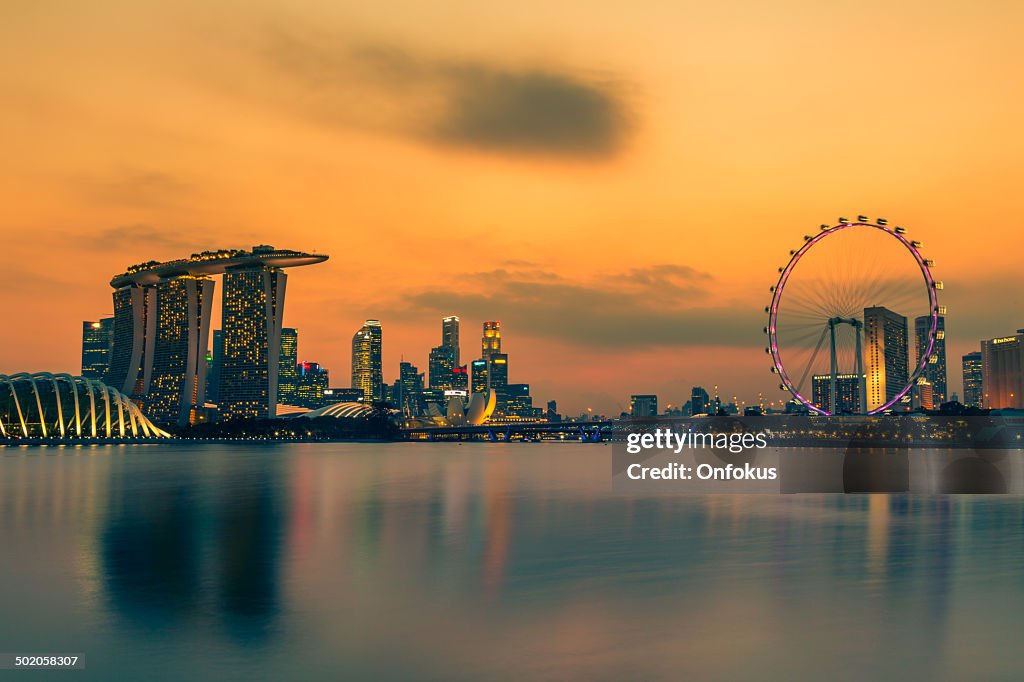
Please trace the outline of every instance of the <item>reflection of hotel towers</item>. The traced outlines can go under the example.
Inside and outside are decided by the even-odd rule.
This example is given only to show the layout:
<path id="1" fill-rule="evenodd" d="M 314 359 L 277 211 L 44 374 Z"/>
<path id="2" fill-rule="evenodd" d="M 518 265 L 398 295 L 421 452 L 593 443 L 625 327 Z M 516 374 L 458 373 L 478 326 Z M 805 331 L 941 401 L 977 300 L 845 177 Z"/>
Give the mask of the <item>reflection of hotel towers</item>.
<path id="1" fill-rule="evenodd" d="M 280 336 L 286 277 L 283 268 L 322 262 L 328 257 L 256 245 L 251 252 L 237 250 L 195 253 L 190 258 L 161 263 L 151 262 L 138 265 L 113 278 L 114 324 L 110 368 L 105 381 L 144 405 L 148 416 L 156 423 L 188 423 L 196 420 L 205 400 L 206 351 L 208 344 L 214 283 L 210 276 L 224 273 L 223 328 L 224 352 L 220 364 L 219 414 L 223 418 L 274 416 L 276 409 L 276 389 Z"/>
<path id="2" fill-rule="evenodd" d="M 899 391 L 906 386 L 909 378 L 908 357 L 908 331 L 907 318 L 882 306 L 864 308 L 866 389 L 867 397 L 867 410 L 873 410 L 880 407 L 896 397 Z"/>

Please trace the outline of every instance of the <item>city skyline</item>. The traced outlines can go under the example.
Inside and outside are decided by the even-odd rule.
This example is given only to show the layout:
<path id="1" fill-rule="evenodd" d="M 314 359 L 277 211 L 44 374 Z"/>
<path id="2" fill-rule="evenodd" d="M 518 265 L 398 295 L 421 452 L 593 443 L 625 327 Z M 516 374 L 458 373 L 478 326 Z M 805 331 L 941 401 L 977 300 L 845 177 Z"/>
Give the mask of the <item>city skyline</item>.
<path id="1" fill-rule="evenodd" d="M 461 396 L 463 408 L 473 393 L 496 393 L 495 416 L 529 420 L 553 417 L 557 399 L 549 399 L 546 410 L 534 404 L 529 384 L 508 382 L 508 354 L 501 352 L 501 322 L 484 321 L 481 336 L 481 358 L 467 365 L 455 365 L 460 354 L 460 317 L 452 315 L 441 318 L 441 345 L 431 349 L 429 372 L 421 373 L 411 362 L 401 361 L 395 383 L 383 381 L 382 352 L 382 326 L 379 320 L 367 320 L 353 337 L 351 388 L 330 385 L 327 369 L 316 362 L 298 360 L 298 329 L 279 328 L 276 401 L 286 412 L 324 407 L 338 401 L 385 402 L 410 417 L 445 414 L 450 397 Z M 85 378 L 109 378 L 136 391 L 133 399 L 146 405 L 160 423 L 183 423 L 217 417 L 212 411 L 201 418 L 187 410 L 201 405 L 203 379 L 208 400 L 219 403 L 220 375 L 225 365 L 224 330 L 213 330 L 213 352 L 193 353 L 197 328 L 209 327 L 208 316 L 191 309 L 200 283 L 206 288 L 201 298 L 209 299 L 214 284 L 206 278 L 173 277 L 158 279 L 156 289 L 144 298 L 142 319 L 154 318 L 150 325 L 132 321 L 130 326 L 147 346 L 163 349 L 150 355 L 167 356 L 166 309 L 171 310 L 172 346 L 180 357 L 198 355 L 205 360 L 200 372 L 151 358 L 139 374 L 167 375 L 173 380 L 196 384 L 196 404 L 171 402 L 181 415 L 167 411 L 165 389 L 155 380 L 147 394 L 143 379 L 125 381 L 115 375 L 127 357 L 146 354 L 136 352 L 137 341 L 119 351 L 114 341 L 117 317 L 82 322 L 81 373 Z M 863 312 L 865 321 L 841 320 L 867 329 L 867 366 L 863 374 L 837 374 L 838 385 L 830 389 L 828 373 L 813 375 L 812 401 L 816 408 L 843 414 L 862 414 L 861 397 L 879 404 L 895 399 L 897 390 L 908 382 L 910 352 L 909 319 L 883 307 L 867 307 Z M 1020 409 L 1024 404 L 1024 385 L 1020 375 L 1024 362 L 1024 329 L 1018 329 L 1015 336 L 979 340 L 982 350 L 962 356 L 963 404 L 968 407 Z M 915 366 L 921 366 L 920 375 L 902 403 L 914 408 L 936 409 L 948 400 L 944 390 L 948 384 L 944 315 L 936 316 L 935 346 L 927 362 L 922 359 L 928 348 L 932 316 L 916 317 L 913 342 Z M 761 410 L 784 407 L 759 395 L 758 402 L 724 398 L 716 384 L 713 406 L 702 386 L 691 387 L 691 401 L 666 404 L 664 414 L 697 414 L 726 408 L 734 413 L 748 407 Z M 650 416 L 659 415 L 656 394 L 631 394 L 627 414 Z M 248 321 L 225 319 L 229 326 L 250 327 L 264 315 L 262 304 L 247 314 Z M 838 389 L 839 408 L 833 410 L 829 393 Z M 115 307 L 125 299 L 122 285 L 114 293 Z M 283 297 L 269 302 L 267 309 L 283 308 Z M 792 400 L 785 405 L 785 412 L 804 409 Z M 265 270 L 283 278 L 282 272 L 259 265 L 256 271 Z M 179 289 L 189 292 L 183 302 L 174 298 Z M 271 253 L 271 247 L 255 247 L 255 252 Z M 222 412 L 220 419 L 239 416 Z M 224 298 L 231 298 L 229 281 Z M 139 272 L 154 268 L 149 262 Z M 121 275 L 111 282 L 121 285 Z"/>
<path id="2" fill-rule="evenodd" d="M 465 365 L 455 365 L 456 359 L 461 355 L 460 332 L 461 321 L 459 315 L 447 315 L 441 318 L 441 345 L 430 349 L 428 371 L 420 377 L 424 388 L 436 389 L 440 392 L 458 388 L 473 394 L 491 386 L 496 369 L 503 370 L 497 374 L 498 413 L 504 413 L 510 390 L 518 391 L 529 401 L 531 406 L 523 409 L 523 414 L 532 413 L 532 399 L 558 401 L 557 396 L 531 396 L 530 384 L 509 384 L 507 374 L 508 355 L 502 352 L 501 322 L 496 320 L 484 321 L 482 325 L 481 346 L 481 358 Z M 905 384 L 909 360 L 920 362 L 925 347 L 923 338 L 927 333 L 927 317 L 917 317 L 914 326 L 914 336 L 910 338 L 907 318 L 884 308 L 866 308 L 863 312 L 868 333 L 865 340 L 867 365 L 865 369 L 867 384 L 871 391 L 888 394 L 893 391 L 885 388 L 887 375 L 895 369 L 897 386 Z M 197 295 L 196 286 L 204 283 L 208 290 L 200 298 L 210 299 L 214 285 L 205 274 L 198 277 L 187 275 L 188 265 L 197 261 L 196 253 L 190 260 L 175 261 L 169 265 L 148 262 L 140 266 L 132 266 L 126 274 L 115 276 L 111 283 L 115 288 L 114 299 L 115 309 L 123 298 L 122 308 L 130 312 L 122 313 L 121 317 L 148 317 L 137 310 L 148 311 L 155 327 L 164 324 L 160 311 L 166 306 L 155 305 L 156 296 L 147 293 L 147 288 L 126 286 L 129 277 L 149 283 L 150 276 L 146 273 L 152 270 L 171 270 L 171 276 L 153 280 L 154 291 L 162 291 L 170 286 L 193 292 L 173 309 L 184 313 Z M 391 398 L 395 403 L 395 396 L 401 397 L 399 385 L 405 386 L 404 371 L 407 366 L 415 370 L 411 363 L 402 360 L 392 382 L 383 364 L 383 349 L 380 320 L 372 319 L 366 321 L 353 338 L 352 367 L 352 388 L 364 382 L 370 395 L 361 399 L 369 401 Z M 326 367 L 321 367 L 320 363 L 308 359 L 300 361 L 295 341 L 297 332 L 295 328 L 279 328 L 278 333 L 289 339 L 287 355 L 282 347 L 275 374 L 294 373 L 296 369 L 302 374 L 311 367 L 324 381 L 314 380 L 314 385 L 306 386 L 308 390 L 317 389 L 317 396 L 307 395 L 294 402 L 295 406 L 314 407 L 322 403 L 323 391 L 328 388 Z M 928 405 L 936 407 L 949 398 L 942 391 L 957 375 L 947 376 L 945 342 L 945 316 L 938 316 L 938 330 L 933 362 L 927 366 L 918 383 L 927 383 Z M 104 317 L 97 321 L 83 320 L 81 342 L 81 371 L 84 376 L 96 376 L 98 347 L 101 333 L 109 334 L 109 352 L 113 358 L 117 314 L 113 317 Z M 216 363 L 218 338 L 223 339 L 223 330 L 202 333 L 190 328 L 185 348 L 190 348 L 201 337 L 212 338 L 214 349 L 192 354 L 205 358 L 206 363 L 198 373 L 194 367 L 192 375 L 185 373 L 186 382 L 190 375 L 194 383 L 201 384 L 206 372 L 219 374 L 224 365 Z M 740 397 L 726 387 L 719 393 L 719 384 L 713 384 L 716 394 L 723 397 L 721 405 L 731 404 L 727 396 L 733 394 L 732 405 L 741 409 L 746 405 L 781 408 L 788 398 L 776 399 L 759 395 L 756 400 L 749 396 Z M 162 422 L 174 421 L 159 408 L 160 386 L 155 381 L 149 389 L 150 408 Z M 822 383 L 828 378 L 814 375 L 814 402 L 822 406 L 828 405 L 827 387 Z M 889 320 L 895 325 L 890 331 L 889 322 L 885 323 L 885 335 L 873 340 L 872 328 L 880 324 L 872 321 L 876 317 Z M 284 250 L 289 257 L 297 257 L 293 264 L 305 264 L 305 260 L 315 258 L 317 262 L 328 260 L 326 256 L 310 256 Z M 199 303 L 191 307 L 206 307 L 200 316 L 199 329 L 210 327 L 208 307 Z M 683 400 L 672 394 L 666 403 L 666 413 L 673 407 L 678 410 L 683 406 Z M 274 392 L 274 403 L 290 404 L 282 399 L 282 391 L 295 389 L 281 384 Z M 631 394 L 626 407 L 610 414 L 631 413 L 638 394 Z M 217 263 L 208 265 L 199 257 L 199 262 L 212 273 L 223 271 L 224 267 Z M 254 254 L 283 253 L 268 246 L 254 247 Z M 144 338 L 155 337 L 159 348 L 161 333 L 143 330 Z M 880 353 L 884 354 L 886 369 L 871 369 L 879 361 Z M 188 421 L 186 403 L 174 408 L 182 410 L 181 423 Z M 143 367 L 153 367 L 153 361 L 152 357 L 139 368 L 139 376 L 144 375 Z M 205 391 L 219 393 L 219 386 L 212 388 L 206 376 Z M 147 393 L 140 377 L 135 389 L 143 395 Z M 894 350 L 886 350 L 890 334 L 897 345 Z M 248 258 L 247 252 L 231 252 L 233 258 Z M 198 316 L 194 310 L 182 316 L 182 320 Z M 119 357 L 133 357 L 138 353 L 120 352 Z M 879 397 L 869 392 L 869 401 L 879 402 Z M 579 413 L 602 413 L 589 407 Z M 851 408 L 857 399 L 846 397 L 842 401 L 854 401 L 844 409 Z M 133 321 L 129 326 L 134 329 L 145 326 Z M 335 386 L 334 391 L 348 391 L 349 387 Z M 118 370 L 116 361 L 111 366 L 116 379 Z M 154 345 L 150 339 L 148 344 L 150 357 Z M 496 368 L 491 365 L 494 357 L 501 366 Z M 118 385 L 129 383 L 122 378 L 115 381 Z M 183 329 L 189 328 L 179 320 L 176 324 Z M 204 252 L 219 253 L 218 259 L 230 252 Z M 127 292 L 132 293 L 131 299 L 121 295 Z M 986 340 L 978 340 L 979 346 L 984 347 Z M 357 379 L 357 375 L 365 374 L 365 379 Z M 284 277 L 283 271 L 277 270 L 279 277 Z M 968 392 L 965 388 L 963 397 L 966 401 Z M 225 298 L 229 293 L 229 287 L 225 287 Z M 360 341 L 371 338 L 370 331 L 374 337 L 372 341 Z M 695 384 L 690 391 L 701 387 Z M 842 391 L 850 391 L 849 387 L 843 387 Z M 389 393 L 392 388 L 398 393 Z M 400 398 L 395 406 L 400 407 Z M 244 275 L 244 270 L 236 274 Z M 460 380 L 460 371 L 464 377 Z"/>
<path id="3" fill-rule="evenodd" d="M 168 258 L 217 245 L 290 242 L 335 255 L 335 260 L 289 283 L 289 309 L 282 324 L 304 330 L 304 357 L 343 374 L 350 350 L 345 341 L 364 319 L 380 318 L 389 329 L 382 362 L 391 382 L 402 357 L 426 369 L 437 317 L 456 313 L 470 329 L 495 318 L 514 331 L 516 367 L 529 377 L 536 397 L 556 396 L 565 411 L 621 412 L 633 393 L 686 397 L 692 385 L 719 385 L 731 395 L 784 397 L 756 350 L 768 288 L 792 241 L 826 217 L 861 212 L 900 221 L 924 241 L 947 288 L 949 359 L 977 350 L 977 341 L 1017 330 L 1024 286 L 1016 276 L 1016 217 L 1024 213 L 1024 199 L 1012 190 L 1022 138 L 1015 114 L 1023 97 L 1011 76 L 1024 61 L 1011 16 L 976 8 L 933 7 L 924 24 L 914 3 L 891 3 L 881 26 L 863 3 L 843 4 L 843 20 L 810 4 L 796 12 L 770 13 L 752 1 L 734 9 L 652 2 L 626 8 L 565 2 L 538 21 L 521 6 L 494 7 L 484 16 L 452 1 L 425 8 L 405 2 L 387 11 L 345 2 L 313 9 L 272 0 L 218 12 L 193 2 L 129 8 L 102 1 L 57 12 L 27 6 L 12 10 L 0 30 L 0 80 L 9 94 L 0 122 L 6 162 L 0 165 L 1 225 L 10 262 L 0 277 L 0 300 L 11 319 L 32 320 L 0 334 L 0 371 L 76 370 L 80 350 L 73 321 L 110 315 L 107 290 L 84 273 L 106 276 L 141 258 Z M 948 392 L 962 394 L 959 372 L 951 371 Z M 766 52 L 757 38 L 770 29 L 777 38 Z"/>

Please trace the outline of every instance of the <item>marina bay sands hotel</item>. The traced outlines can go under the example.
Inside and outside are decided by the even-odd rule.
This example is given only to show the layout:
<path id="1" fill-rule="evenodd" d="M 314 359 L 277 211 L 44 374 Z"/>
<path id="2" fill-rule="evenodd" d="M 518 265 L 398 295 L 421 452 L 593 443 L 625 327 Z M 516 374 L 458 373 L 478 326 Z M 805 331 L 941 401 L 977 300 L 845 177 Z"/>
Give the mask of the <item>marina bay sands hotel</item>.
<path id="1" fill-rule="evenodd" d="M 148 417 L 156 423 L 185 425 L 197 421 L 205 403 L 206 363 L 215 283 L 211 276 L 223 274 L 222 327 L 224 341 L 218 410 L 221 419 L 275 417 L 281 335 L 287 278 L 285 268 L 322 263 L 328 256 L 279 249 L 269 246 L 254 246 L 251 251 L 237 250 L 206 251 L 181 260 L 137 264 L 112 279 L 114 312 L 110 364 L 104 381 L 142 405 Z"/>

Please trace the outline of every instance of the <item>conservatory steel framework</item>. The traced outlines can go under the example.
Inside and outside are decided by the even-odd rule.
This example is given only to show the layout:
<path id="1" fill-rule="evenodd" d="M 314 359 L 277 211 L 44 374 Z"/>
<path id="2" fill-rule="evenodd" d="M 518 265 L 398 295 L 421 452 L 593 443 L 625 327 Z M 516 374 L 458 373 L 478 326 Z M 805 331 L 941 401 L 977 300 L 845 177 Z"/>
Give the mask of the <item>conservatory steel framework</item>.
<path id="1" fill-rule="evenodd" d="M 119 391 L 97 380 L 72 375 L 42 372 L 0 375 L 0 439 L 106 439 L 125 440 L 151 438 L 169 438 L 170 434 L 154 426 L 138 407 Z"/>

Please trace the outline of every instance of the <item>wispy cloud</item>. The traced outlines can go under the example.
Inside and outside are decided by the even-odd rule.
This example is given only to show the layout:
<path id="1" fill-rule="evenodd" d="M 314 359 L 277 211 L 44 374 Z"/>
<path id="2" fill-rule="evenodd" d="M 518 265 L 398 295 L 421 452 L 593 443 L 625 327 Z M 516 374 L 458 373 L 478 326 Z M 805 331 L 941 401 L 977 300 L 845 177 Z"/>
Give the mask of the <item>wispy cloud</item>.
<path id="1" fill-rule="evenodd" d="M 745 311 L 728 305 L 708 305 L 714 281 L 710 275 L 685 266 L 667 264 L 598 275 L 592 280 L 574 281 L 545 270 L 505 268 L 473 274 L 464 280 L 461 288 L 431 288 L 405 293 L 400 301 L 392 302 L 387 312 L 404 317 L 415 316 L 430 317 L 456 310 L 461 315 L 483 319 L 500 319 L 519 334 L 585 348 L 639 350 L 658 347 L 678 347 L 699 345 L 748 346 L 759 342 L 760 318 L 756 310 Z"/>
<path id="2" fill-rule="evenodd" d="M 141 254 L 147 254 L 180 251 L 182 256 L 186 256 L 195 248 L 202 250 L 210 248 L 206 232 L 199 230 L 188 230 L 144 223 L 111 226 L 77 234 L 74 238 L 80 248 L 98 250 L 107 250 L 111 244 L 118 244 L 120 251 L 128 251 Z"/>
<path id="3" fill-rule="evenodd" d="M 77 190 L 87 195 L 90 200 L 101 204 L 134 207 L 150 207 L 161 208 L 195 199 L 198 190 L 192 183 L 175 174 L 155 169 L 128 167 L 85 175 L 77 175 L 68 181 Z"/>

